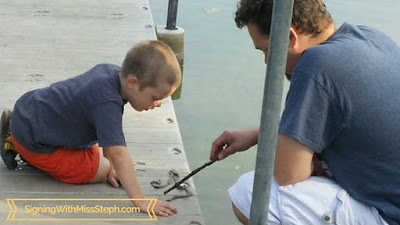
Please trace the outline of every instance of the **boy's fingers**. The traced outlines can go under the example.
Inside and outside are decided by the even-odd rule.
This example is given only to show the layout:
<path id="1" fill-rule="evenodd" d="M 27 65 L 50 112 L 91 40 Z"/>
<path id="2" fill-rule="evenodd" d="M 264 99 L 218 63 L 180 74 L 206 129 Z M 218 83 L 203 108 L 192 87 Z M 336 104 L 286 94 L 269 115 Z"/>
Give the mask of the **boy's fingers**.
<path id="1" fill-rule="evenodd" d="M 164 216 L 166 217 L 173 214 L 171 211 L 166 209 L 167 208 L 162 207 L 158 207 L 158 208 L 154 210 L 156 214 L 160 216 Z"/>
<path id="2" fill-rule="evenodd" d="M 118 186 L 119 188 L 119 185 L 116 179 L 114 178 L 116 177 L 110 177 L 109 179 L 109 183 L 113 186 L 117 188 Z"/>
<path id="3" fill-rule="evenodd" d="M 178 213 L 178 210 L 177 209 L 172 203 L 163 201 L 161 202 L 160 203 L 160 208 L 161 208 L 165 209 L 169 211 L 169 213 L 176 214 Z"/>
<path id="4" fill-rule="evenodd" d="M 167 216 L 176 214 L 171 210 L 167 208 L 163 208 L 159 211 L 161 211 L 167 215 Z"/>
<path id="5" fill-rule="evenodd" d="M 156 211 L 155 211 L 157 215 L 167 217 L 168 215 L 169 214 L 162 212 L 164 211 L 158 210 Z"/>
<path id="6" fill-rule="evenodd" d="M 177 208 L 175 207 L 171 204 L 167 206 L 169 210 L 173 212 L 173 214 L 177 214 L 178 212 Z"/>

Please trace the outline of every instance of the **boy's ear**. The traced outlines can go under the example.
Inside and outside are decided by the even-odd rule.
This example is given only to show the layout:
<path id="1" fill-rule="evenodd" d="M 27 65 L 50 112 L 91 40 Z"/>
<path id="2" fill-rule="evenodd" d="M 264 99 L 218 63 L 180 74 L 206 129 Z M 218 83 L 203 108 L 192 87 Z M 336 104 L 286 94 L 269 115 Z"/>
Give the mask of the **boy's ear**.
<path id="1" fill-rule="evenodd" d="M 133 88 L 134 86 L 139 84 L 139 82 L 138 78 L 134 75 L 128 75 L 127 78 L 127 85 L 129 89 Z"/>

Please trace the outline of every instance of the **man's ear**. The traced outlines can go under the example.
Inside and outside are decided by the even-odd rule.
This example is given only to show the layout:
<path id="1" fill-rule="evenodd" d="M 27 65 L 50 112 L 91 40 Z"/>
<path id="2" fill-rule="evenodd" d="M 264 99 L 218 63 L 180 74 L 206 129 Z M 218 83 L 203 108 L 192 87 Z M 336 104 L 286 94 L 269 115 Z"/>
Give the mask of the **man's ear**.
<path id="1" fill-rule="evenodd" d="M 292 25 L 290 28 L 289 45 L 289 49 L 292 49 L 297 47 L 298 41 L 299 39 L 298 34 L 296 30 Z"/>

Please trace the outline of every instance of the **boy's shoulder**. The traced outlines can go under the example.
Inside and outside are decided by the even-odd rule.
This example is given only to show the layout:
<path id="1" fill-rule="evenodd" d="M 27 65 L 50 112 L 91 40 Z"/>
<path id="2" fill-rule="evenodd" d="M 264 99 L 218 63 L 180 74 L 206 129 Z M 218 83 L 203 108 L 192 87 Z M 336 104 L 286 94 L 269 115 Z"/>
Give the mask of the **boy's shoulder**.
<path id="1" fill-rule="evenodd" d="M 93 67 L 88 71 L 86 72 L 97 72 L 104 71 L 102 72 L 112 73 L 117 71 L 119 72 L 121 68 L 120 66 L 114 64 L 106 63 L 101 63 L 99 64 L 98 64 Z"/>
<path id="2" fill-rule="evenodd" d="M 115 64 L 107 63 L 100 63 L 96 65 L 95 64 L 94 68 L 98 68 L 96 67 L 101 68 L 119 68 L 121 67 Z"/>
<path id="3" fill-rule="evenodd" d="M 110 83 L 115 84 L 119 82 L 119 74 L 121 69 L 119 66 L 112 64 L 106 63 L 102 63 L 94 66 L 89 69 L 81 74 L 73 78 L 71 82 L 79 83 L 81 87 L 86 87 L 83 89 L 87 89 L 87 86 L 95 85 L 94 86 L 100 85 L 104 85 L 104 83 Z M 116 85 L 112 85 L 110 86 L 114 86 Z"/>

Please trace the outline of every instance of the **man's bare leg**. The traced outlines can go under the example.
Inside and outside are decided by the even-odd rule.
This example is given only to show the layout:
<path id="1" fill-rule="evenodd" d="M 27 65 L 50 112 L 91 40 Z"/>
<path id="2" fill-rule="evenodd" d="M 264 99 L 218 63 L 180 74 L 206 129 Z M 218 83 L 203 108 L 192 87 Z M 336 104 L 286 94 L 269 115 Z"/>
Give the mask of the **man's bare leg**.
<path id="1" fill-rule="evenodd" d="M 244 225 L 248 225 L 249 224 L 249 220 L 239 211 L 233 203 L 232 204 L 233 211 L 238 220 Z"/>

